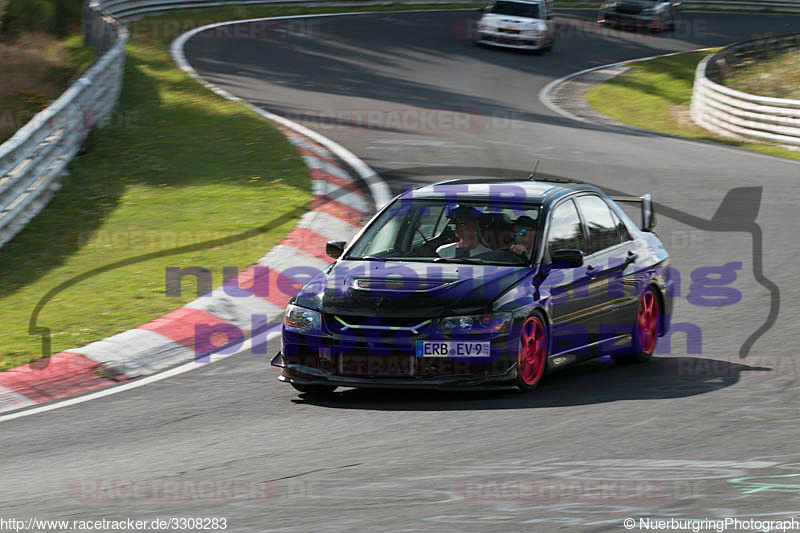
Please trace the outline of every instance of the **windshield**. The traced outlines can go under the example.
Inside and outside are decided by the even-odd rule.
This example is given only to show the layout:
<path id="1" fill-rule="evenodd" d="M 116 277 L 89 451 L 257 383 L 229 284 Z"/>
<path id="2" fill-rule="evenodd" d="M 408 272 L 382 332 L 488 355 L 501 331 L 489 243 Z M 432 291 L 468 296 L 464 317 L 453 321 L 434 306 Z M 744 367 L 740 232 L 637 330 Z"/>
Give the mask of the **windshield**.
<path id="1" fill-rule="evenodd" d="M 498 1 L 492 5 L 489 11 L 490 13 L 511 16 L 515 16 L 531 18 L 539 18 L 539 8 L 538 4 L 510 1 Z"/>
<path id="2" fill-rule="evenodd" d="M 345 259 L 378 260 L 399 260 L 480 264 L 517 265 L 529 264 L 534 251 L 539 225 L 540 204 L 510 204 L 492 200 L 461 202 L 440 200 L 398 199 L 374 220 L 349 251 Z"/>

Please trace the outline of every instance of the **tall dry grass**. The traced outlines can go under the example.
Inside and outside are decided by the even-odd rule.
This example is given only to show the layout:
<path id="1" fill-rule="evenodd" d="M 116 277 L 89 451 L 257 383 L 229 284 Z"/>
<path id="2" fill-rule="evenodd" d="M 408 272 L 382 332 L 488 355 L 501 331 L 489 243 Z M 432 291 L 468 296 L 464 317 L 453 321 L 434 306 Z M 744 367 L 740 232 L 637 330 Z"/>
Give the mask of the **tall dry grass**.
<path id="1" fill-rule="evenodd" d="M 79 68 L 79 61 L 64 42 L 51 35 L 40 33 L 25 33 L 13 42 L 0 42 L 0 72 L 4 73 L 0 79 L 0 141 L 7 139 L 17 129 L 30 119 L 32 115 L 43 109 L 66 89 Z"/>
<path id="2" fill-rule="evenodd" d="M 726 76 L 724 82 L 726 86 L 748 93 L 777 98 L 800 99 L 800 50 L 793 50 L 765 60 L 754 61 L 749 65 L 738 68 Z"/>

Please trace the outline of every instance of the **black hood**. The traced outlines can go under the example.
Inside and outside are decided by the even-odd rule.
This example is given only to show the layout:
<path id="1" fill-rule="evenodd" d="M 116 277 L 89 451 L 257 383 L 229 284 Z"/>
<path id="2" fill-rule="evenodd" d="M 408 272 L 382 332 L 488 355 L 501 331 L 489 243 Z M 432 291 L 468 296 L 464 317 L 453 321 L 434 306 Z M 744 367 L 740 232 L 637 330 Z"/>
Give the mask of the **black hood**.
<path id="1" fill-rule="evenodd" d="M 467 314 L 488 310 L 495 299 L 532 273 L 536 269 L 526 266 L 470 265 L 466 264 L 414 262 L 340 261 L 310 282 L 297 294 L 296 304 L 336 315 L 422 318 L 431 318 L 449 314 Z"/>

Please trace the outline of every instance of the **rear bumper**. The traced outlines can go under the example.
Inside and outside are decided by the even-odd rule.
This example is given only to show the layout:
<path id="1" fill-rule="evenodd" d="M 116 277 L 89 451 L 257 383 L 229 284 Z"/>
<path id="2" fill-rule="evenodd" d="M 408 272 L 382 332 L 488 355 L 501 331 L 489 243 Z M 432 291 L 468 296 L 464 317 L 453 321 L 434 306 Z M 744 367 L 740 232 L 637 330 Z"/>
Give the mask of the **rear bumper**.
<path id="1" fill-rule="evenodd" d="M 510 386 L 517 375 L 516 364 L 493 371 L 485 371 L 479 374 L 458 375 L 433 377 L 415 376 L 393 377 L 366 377 L 340 376 L 315 367 L 289 362 L 280 351 L 272 358 L 271 365 L 283 369 L 278 379 L 283 382 L 300 385 L 320 385 L 361 388 L 399 388 L 422 389 L 445 389 L 504 388 Z"/>

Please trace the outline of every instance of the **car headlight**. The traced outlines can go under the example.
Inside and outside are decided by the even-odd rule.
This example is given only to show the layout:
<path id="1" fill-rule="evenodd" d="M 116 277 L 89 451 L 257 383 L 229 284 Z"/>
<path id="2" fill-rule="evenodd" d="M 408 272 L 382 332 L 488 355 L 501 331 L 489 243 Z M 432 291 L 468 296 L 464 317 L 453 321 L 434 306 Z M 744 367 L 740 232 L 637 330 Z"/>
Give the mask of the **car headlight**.
<path id="1" fill-rule="evenodd" d="M 284 325 L 295 329 L 302 333 L 321 329 L 321 314 L 317 311 L 289 304 L 286 309 L 284 317 Z"/>
<path id="2" fill-rule="evenodd" d="M 511 313 L 502 313 L 498 314 L 489 314 L 462 316 L 455 316 L 442 318 L 439 322 L 439 328 L 441 332 L 449 335 L 460 334 L 475 334 L 502 333 L 508 330 L 511 321 L 513 316 Z"/>
<path id="3" fill-rule="evenodd" d="M 522 33 L 526 35 L 535 35 L 541 32 L 546 31 L 547 27 L 544 22 L 538 22 L 531 26 L 533 27 L 524 30 Z"/>

